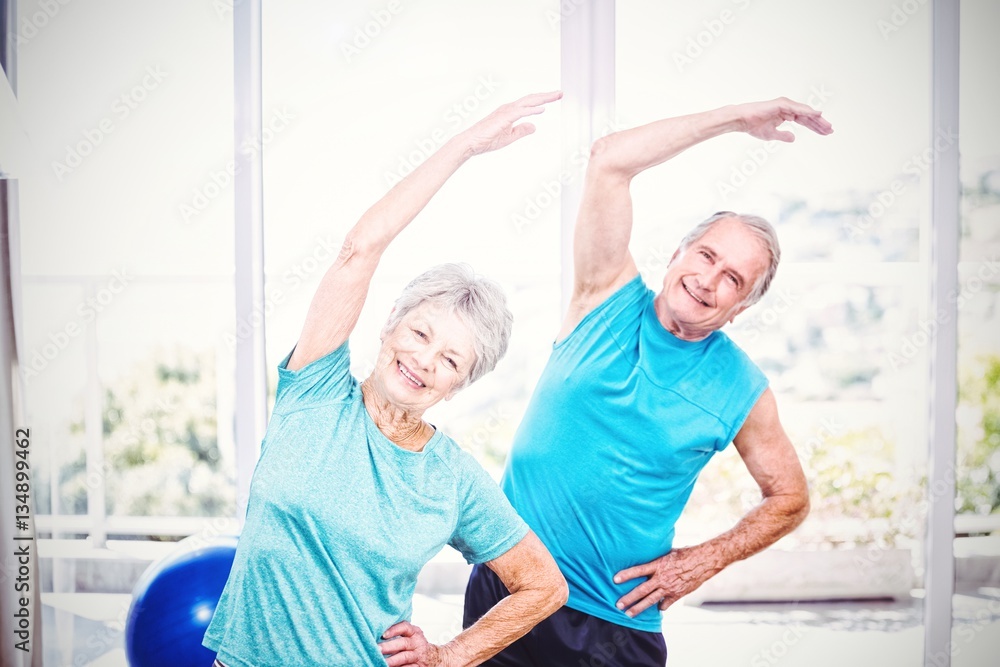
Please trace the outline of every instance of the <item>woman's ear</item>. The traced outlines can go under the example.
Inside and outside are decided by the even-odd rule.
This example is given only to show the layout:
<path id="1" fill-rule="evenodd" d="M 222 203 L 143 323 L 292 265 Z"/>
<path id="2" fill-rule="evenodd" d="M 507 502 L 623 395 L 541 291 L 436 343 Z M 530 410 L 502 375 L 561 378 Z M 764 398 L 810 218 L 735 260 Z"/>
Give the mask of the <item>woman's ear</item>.
<path id="1" fill-rule="evenodd" d="M 384 341 L 385 337 L 391 333 L 389 326 L 394 314 L 396 310 L 395 305 L 391 310 L 379 334 L 380 340 Z"/>

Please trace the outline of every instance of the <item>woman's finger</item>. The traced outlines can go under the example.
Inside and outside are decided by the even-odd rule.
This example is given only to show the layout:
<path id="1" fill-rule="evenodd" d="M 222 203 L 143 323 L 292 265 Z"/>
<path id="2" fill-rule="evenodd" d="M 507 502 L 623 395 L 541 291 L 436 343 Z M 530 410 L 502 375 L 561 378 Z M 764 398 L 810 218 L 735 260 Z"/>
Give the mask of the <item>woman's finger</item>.
<path id="1" fill-rule="evenodd" d="M 407 621 L 402 621 L 388 628 L 382 635 L 385 638 L 400 636 L 412 636 L 421 630 Z"/>
<path id="2" fill-rule="evenodd" d="M 521 106 L 540 106 L 560 99 L 563 95 L 562 91 L 550 91 L 552 92 L 530 94 L 516 101 L 514 104 Z"/>

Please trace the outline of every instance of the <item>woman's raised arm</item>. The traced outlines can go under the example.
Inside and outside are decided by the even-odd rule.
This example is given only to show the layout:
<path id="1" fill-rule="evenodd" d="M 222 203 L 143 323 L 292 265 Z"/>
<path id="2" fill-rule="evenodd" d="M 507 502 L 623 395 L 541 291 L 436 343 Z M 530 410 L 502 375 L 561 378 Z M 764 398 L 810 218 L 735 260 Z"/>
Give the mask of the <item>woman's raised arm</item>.
<path id="1" fill-rule="evenodd" d="M 450 177 L 470 157 L 504 147 L 534 131 L 534 126 L 527 122 L 516 124 L 524 117 L 544 112 L 544 105 L 562 97 L 560 92 L 534 94 L 504 105 L 482 120 L 451 139 L 394 187 L 365 213 L 347 234 L 337 258 L 325 274 L 311 302 L 303 329 L 288 365 L 289 370 L 296 370 L 334 350 L 346 341 L 356 324 L 368 292 L 371 279 L 383 253 L 390 243 L 417 215 Z"/>

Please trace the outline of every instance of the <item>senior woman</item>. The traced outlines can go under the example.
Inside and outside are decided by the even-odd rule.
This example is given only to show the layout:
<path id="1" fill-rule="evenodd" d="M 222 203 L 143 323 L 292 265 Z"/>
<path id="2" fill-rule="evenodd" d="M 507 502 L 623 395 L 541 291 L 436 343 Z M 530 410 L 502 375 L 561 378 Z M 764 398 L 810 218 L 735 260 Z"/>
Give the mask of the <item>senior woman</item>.
<path id="1" fill-rule="evenodd" d="M 328 665 L 452 666 L 481 664 L 564 604 L 568 589 L 551 556 L 475 460 L 423 419 L 424 411 L 492 370 L 506 350 L 512 319 L 499 288 L 462 265 L 443 265 L 418 276 L 403 292 L 383 329 L 379 358 L 369 377 L 360 383 L 349 373 L 348 337 L 356 324 L 374 272 L 384 250 L 469 157 L 504 147 L 535 130 L 530 123 L 517 123 L 562 95 L 534 94 L 505 106 L 449 141 L 364 214 L 347 235 L 339 255 L 318 286 L 296 347 L 280 364 L 276 401 L 252 482 L 245 525 L 229 579 L 203 642 L 226 667 L 276 667 Z M 423 565 L 447 543 L 460 551 L 469 562 L 486 563 L 513 592 L 478 622 L 444 645 L 430 644 L 409 621 L 416 578 Z"/>

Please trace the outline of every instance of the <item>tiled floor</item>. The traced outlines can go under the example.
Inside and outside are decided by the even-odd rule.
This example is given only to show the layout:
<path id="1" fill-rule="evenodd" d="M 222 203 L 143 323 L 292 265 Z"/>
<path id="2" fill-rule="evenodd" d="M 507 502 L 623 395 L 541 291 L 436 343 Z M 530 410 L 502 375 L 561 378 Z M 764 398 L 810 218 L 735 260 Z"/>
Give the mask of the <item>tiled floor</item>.
<path id="1" fill-rule="evenodd" d="M 916 667 L 922 664 L 923 634 L 920 603 L 916 600 L 908 603 L 717 605 L 699 607 L 676 605 L 664 615 L 664 630 L 672 667 L 800 667 Z M 61 595 L 46 594 L 44 638 L 46 667 L 125 667 L 124 626 L 130 598 L 126 595 L 71 594 Z M 953 667 L 1000 667 L 1000 593 L 990 590 L 978 595 L 956 596 Z M 444 642 L 460 631 L 462 599 L 461 595 L 417 596 L 414 601 L 414 619 L 431 641 Z M 597 654 L 589 667 L 601 667 L 607 663 Z"/>

